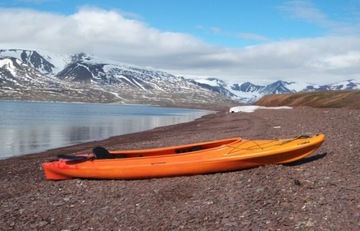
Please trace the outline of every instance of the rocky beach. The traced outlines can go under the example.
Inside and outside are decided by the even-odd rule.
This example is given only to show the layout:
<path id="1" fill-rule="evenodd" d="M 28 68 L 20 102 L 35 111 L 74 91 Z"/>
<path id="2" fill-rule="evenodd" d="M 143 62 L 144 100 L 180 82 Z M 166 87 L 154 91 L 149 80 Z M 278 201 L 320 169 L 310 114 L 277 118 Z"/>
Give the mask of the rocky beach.
<path id="1" fill-rule="evenodd" d="M 114 137 L 104 140 L 32 154 L 0 160 L 0 198 L 1 202 L 0 215 L 0 230 L 203 230 L 360 230 L 360 110 L 350 109 L 313 108 L 300 106 L 290 110 L 257 110 L 252 113 L 230 113 L 223 111 L 205 116 L 192 122 L 159 128 L 143 132 Z M 320 148 L 309 157 L 295 163 L 283 165 L 271 165 L 237 171 L 204 175 L 138 180 L 88 180 L 78 179 L 59 181 L 46 181 L 40 163 L 56 159 L 56 155 L 84 152 L 90 152 L 93 147 L 101 145 L 109 149 L 137 149 L 175 145 L 233 137 L 241 137 L 245 139 L 265 139 L 288 138 L 315 133 L 324 133 L 327 139 Z"/>

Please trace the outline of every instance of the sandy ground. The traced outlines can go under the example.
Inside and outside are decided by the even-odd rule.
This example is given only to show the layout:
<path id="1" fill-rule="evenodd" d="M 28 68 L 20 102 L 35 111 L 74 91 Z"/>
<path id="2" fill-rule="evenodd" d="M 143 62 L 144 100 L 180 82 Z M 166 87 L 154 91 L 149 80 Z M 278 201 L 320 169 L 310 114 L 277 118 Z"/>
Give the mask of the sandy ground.
<path id="1" fill-rule="evenodd" d="M 258 110 L 253 113 L 230 113 L 222 112 L 204 117 L 193 122 L 160 128 L 149 131 L 111 138 L 107 140 L 89 143 L 0 161 L 0 198 L 1 202 L 0 215 L 0 230 L 204 230 L 360 230 L 360 110 L 298 108 L 290 110 Z M 54 159 L 57 154 L 90 151 L 95 145 L 101 145 L 109 149 L 132 149 L 156 147 L 233 137 L 242 137 L 248 139 L 263 139 L 286 138 L 315 133 L 326 133 L 327 139 L 321 148 L 310 157 L 293 164 L 283 165 L 272 165 L 225 173 L 180 177 L 128 181 L 116 180 L 85 180 L 77 179 L 62 181 L 45 181 L 41 167 L 42 162 Z"/>

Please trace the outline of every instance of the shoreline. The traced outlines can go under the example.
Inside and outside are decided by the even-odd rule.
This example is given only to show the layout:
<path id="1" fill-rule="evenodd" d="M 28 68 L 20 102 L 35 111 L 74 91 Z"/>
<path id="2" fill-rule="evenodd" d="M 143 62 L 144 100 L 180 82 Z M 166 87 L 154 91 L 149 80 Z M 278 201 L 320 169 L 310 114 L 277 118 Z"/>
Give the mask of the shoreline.
<path id="1" fill-rule="evenodd" d="M 204 116 L 192 122 L 156 128 L 141 132 L 112 137 L 108 139 L 2 160 L 0 160 L 0 198 L 1 202 L 0 217 L 3 230 L 22 230 L 30 228 L 34 230 L 174 230 L 297 230 L 356 230 L 360 229 L 360 183 L 358 179 L 360 160 L 360 128 L 355 125 L 360 123 L 360 110 L 298 107 L 290 110 L 257 110 L 252 113 L 228 113 L 224 111 Z M 317 152 L 305 160 L 286 165 L 271 165 L 231 172 L 191 176 L 137 180 L 85 180 L 77 179 L 61 181 L 46 181 L 41 167 L 42 162 L 52 160 L 59 154 L 91 151 L 94 146 L 103 146 L 110 150 L 119 149 L 136 149 L 167 146 L 234 137 L 241 137 L 247 139 L 269 139 L 294 137 L 299 135 L 325 133 L 326 140 Z"/>

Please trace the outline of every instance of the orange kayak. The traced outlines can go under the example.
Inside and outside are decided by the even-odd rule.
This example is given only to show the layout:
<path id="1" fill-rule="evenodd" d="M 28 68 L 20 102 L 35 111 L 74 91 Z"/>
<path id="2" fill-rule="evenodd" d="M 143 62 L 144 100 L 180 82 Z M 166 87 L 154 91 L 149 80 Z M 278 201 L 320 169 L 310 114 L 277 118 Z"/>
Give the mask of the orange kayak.
<path id="1" fill-rule="evenodd" d="M 107 151 L 106 149 L 99 147 L 93 149 L 94 154 L 81 154 L 69 156 L 65 155 L 59 156 L 59 160 L 50 162 L 43 163 L 43 169 L 47 180 L 61 180 L 75 178 L 102 179 L 137 179 L 165 177 L 202 174 L 231 171 L 270 164 L 280 164 L 292 162 L 299 160 L 309 155 L 319 148 L 325 139 L 325 134 L 317 134 L 312 136 L 301 136 L 289 139 L 265 140 L 247 140 L 239 138 L 233 138 L 176 146 L 161 148 L 138 150 Z"/>

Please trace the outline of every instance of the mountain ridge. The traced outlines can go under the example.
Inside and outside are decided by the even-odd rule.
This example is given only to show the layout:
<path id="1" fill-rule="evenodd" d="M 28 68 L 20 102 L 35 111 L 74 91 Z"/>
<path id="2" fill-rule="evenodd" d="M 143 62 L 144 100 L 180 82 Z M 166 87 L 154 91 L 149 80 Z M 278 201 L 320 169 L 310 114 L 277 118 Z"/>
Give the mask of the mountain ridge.
<path id="1" fill-rule="evenodd" d="M 19 50 L 13 49 L 11 50 L 0 50 L 0 81 L 1 85 L 0 94 L 0 98 L 5 99 L 17 99 L 63 101 L 98 102 L 111 102 L 179 106 L 188 106 L 195 107 L 198 105 L 233 105 L 234 101 L 212 91 L 203 89 L 196 85 L 191 83 L 182 77 L 177 77 L 166 72 L 147 69 L 121 63 L 110 62 L 93 57 L 83 53 L 72 55 L 58 55 L 45 52 L 43 55 L 40 51 Z"/>
<path id="2" fill-rule="evenodd" d="M 212 77 L 210 78 L 199 79 L 195 81 L 197 81 L 199 85 L 207 89 L 212 89 L 217 92 L 225 92 L 230 98 L 234 100 L 239 101 L 246 103 L 253 103 L 263 97 L 263 96 L 275 94 L 293 93 L 302 92 L 321 91 L 328 90 L 353 90 L 360 89 L 360 81 L 355 79 L 345 80 L 337 83 L 320 85 L 316 84 L 296 82 L 297 81 L 286 81 L 278 80 L 274 82 L 267 85 L 257 85 L 250 82 L 236 83 L 232 83 L 223 81 Z"/>
<path id="3" fill-rule="evenodd" d="M 360 89 L 360 81 L 354 80 L 348 80 L 332 84 L 320 85 L 278 80 L 266 85 L 257 85 L 248 81 L 240 83 L 232 83 L 213 77 L 201 79 L 193 79 L 174 75 L 161 71 L 144 68 L 133 65 L 98 58 L 85 53 L 79 53 L 71 55 L 59 55 L 47 51 L 14 49 L 0 49 L 0 98 L 5 99 L 18 99 L 68 101 L 139 103 L 180 106 L 213 105 L 230 106 L 243 103 L 253 103 L 265 95 L 301 92 L 308 91 L 350 89 Z"/>

